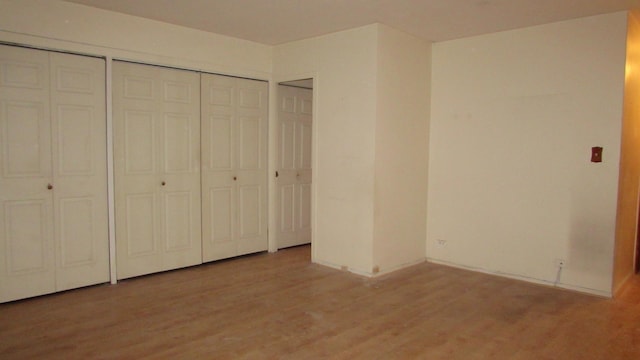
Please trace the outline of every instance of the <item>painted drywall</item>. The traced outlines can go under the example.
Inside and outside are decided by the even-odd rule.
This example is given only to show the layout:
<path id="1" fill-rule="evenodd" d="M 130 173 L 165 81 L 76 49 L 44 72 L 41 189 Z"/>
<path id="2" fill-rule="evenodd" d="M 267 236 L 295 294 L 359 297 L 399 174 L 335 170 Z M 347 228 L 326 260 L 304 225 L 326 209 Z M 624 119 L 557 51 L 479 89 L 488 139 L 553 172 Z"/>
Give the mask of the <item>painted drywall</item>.
<path id="1" fill-rule="evenodd" d="M 636 242 L 636 231 L 638 220 L 638 201 L 640 181 L 640 63 L 640 24 L 639 20 L 640 12 L 629 12 L 628 23 L 625 82 L 624 87 L 624 103 L 620 168 L 616 236 L 615 263 L 613 283 L 614 287 L 614 293 L 623 286 L 625 282 L 634 272 L 634 258 Z"/>
<path id="2" fill-rule="evenodd" d="M 269 79 L 272 66 L 272 47 L 229 37 L 191 29 L 160 22 L 65 2 L 46 0 L 0 0 L 0 41 L 17 43 L 45 48 L 78 52 L 170 66 L 264 79 Z"/>
<path id="3" fill-rule="evenodd" d="M 626 35 L 626 13 L 615 13 L 534 27 L 439 43 L 433 46 L 427 237 L 427 256 L 429 260 L 539 282 L 605 295 L 611 295 L 618 181 Z M 600 163 L 590 163 L 590 153 L 593 146 L 604 147 L 604 160 Z M 555 259 L 567 260 L 561 272 Z"/>
<path id="4" fill-rule="evenodd" d="M 308 78 L 314 78 L 313 136 L 312 251 L 313 261 L 338 268 L 345 267 L 354 272 L 366 274 L 371 273 L 372 267 L 374 184 L 377 54 L 377 24 L 277 46 L 274 50 L 274 82 Z"/>
<path id="5" fill-rule="evenodd" d="M 373 262 L 379 272 L 383 273 L 425 260 L 428 145 L 428 131 L 429 121 L 431 43 L 417 38 L 384 25 L 378 25 L 377 111 L 375 143 L 374 224 Z"/>

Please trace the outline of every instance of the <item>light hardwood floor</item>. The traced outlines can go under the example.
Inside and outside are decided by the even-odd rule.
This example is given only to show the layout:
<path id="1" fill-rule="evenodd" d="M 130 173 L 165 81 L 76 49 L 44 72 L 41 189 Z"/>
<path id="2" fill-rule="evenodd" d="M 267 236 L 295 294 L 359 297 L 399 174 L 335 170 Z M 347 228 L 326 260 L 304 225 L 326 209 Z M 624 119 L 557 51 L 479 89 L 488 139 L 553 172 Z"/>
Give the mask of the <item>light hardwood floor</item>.
<path id="1" fill-rule="evenodd" d="M 275 254 L 262 254 L 123 281 L 114 286 L 102 285 L 0 305 L 0 359 L 281 359 L 635 359 L 640 359 L 640 282 L 637 278 L 619 299 L 610 300 L 432 264 L 421 264 L 374 280 L 310 264 L 309 246 L 280 251 Z"/>

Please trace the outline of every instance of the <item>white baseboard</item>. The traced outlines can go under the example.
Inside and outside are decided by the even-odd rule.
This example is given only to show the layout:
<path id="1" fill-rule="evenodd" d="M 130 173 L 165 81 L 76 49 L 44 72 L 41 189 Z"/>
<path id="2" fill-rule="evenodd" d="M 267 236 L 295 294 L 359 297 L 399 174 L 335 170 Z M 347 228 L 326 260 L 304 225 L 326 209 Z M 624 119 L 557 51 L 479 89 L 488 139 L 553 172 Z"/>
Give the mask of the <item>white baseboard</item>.
<path id="1" fill-rule="evenodd" d="M 551 281 L 514 274 L 496 271 L 493 271 L 481 268 L 463 265 L 447 261 L 444 261 L 427 257 L 427 261 L 430 263 L 441 265 L 477 272 L 523 281 L 543 285 L 565 289 L 607 298 L 612 298 L 612 292 L 578 286 L 570 284 L 562 283 L 561 282 L 556 284 Z"/>

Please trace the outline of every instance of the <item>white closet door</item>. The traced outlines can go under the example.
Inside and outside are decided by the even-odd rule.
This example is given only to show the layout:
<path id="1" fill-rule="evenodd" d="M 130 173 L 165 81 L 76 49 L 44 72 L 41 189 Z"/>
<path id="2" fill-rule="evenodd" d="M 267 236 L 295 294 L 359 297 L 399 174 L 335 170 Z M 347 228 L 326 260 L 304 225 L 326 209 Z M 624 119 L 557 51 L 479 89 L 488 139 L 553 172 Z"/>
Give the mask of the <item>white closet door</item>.
<path id="1" fill-rule="evenodd" d="M 238 158 L 237 168 L 238 180 L 238 255 L 264 251 L 268 249 L 267 230 L 267 172 L 268 122 L 268 84 L 264 82 L 244 79 L 237 79 L 237 88 L 238 100 L 237 113 L 238 137 L 236 142 Z"/>
<path id="2" fill-rule="evenodd" d="M 116 215 L 117 275 L 119 279 L 198 264 L 202 262 L 201 239 L 200 184 L 200 75 L 194 72 L 121 62 L 114 62 L 113 70 L 114 114 L 114 155 Z"/>
<path id="3" fill-rule="evenodd" d="M 282 248 L 311 243 L 311 181 L 312 102 L 312 90 L 280 85 L 278 89 L 278 158 L 277 197 L 276 202 L 278 210 L 276 236 L 278 248 Z"/>
<path id="4" fill-rule="evenodd" d="M 202 169 L 203 261 L 209 261 L 236 256 L 237 252 L 237 194 L 236 155 L 237 149 L 236 145 L 237 129 L 235 78 L 206 74 L 202 74 Z"/>
<path id="5" fill-rule="evenodd" d="M 0 45 L 0 301 L 7 301 L 109 281 L 107 223 L 106 156 L 105 67 L 104 60 L 80 56 Z"/>
<path id="6" fill-rule="evenodd" d="M 51 113 L 52 135 L 54 212 L 56 247 L 56 282 L 58 291 L 109 281 L 108 221 L 106 155 L 105 61 L 101 59 L 56 53 L 50 53 L 51 75 Z"/>
<path id="7" fill-rule="evenodd" d="M 8 301 L 48 293 L 55 291 L 55 272 L 53 214 L 53 191 L 47 187 L 53 183 L 51 164 L 51 141 L 49 83 L 49 60 L 47 52 L 0 45 L 0 271 L 0 301 Z"/>
<path id="8" fill-rule="evenodd" d="M 202 177 L 203 199 L 202 209 L 203 217 L 203 261 L 210 261 L 267 250 L 267 179 L 266 175 L 267 157 L 267 124 L 268 110 L 267 106 L 268 86 L 265 82 L 207 74 L 202 74 Z"/>

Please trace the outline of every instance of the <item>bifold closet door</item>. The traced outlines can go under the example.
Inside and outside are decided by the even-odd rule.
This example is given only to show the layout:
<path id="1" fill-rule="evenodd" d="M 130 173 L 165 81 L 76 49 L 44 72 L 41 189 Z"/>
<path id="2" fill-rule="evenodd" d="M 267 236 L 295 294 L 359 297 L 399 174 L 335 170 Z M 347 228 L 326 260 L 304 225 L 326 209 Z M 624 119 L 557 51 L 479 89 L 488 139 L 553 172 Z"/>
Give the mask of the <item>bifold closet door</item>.
<path id="1" fill-rule="evenodd" d="M 4 46 L 0 47 L 0 147 L 1 155 L 0 200 L 0 234 L 2 255 L 0 259 L 0 299 L 7 301 L 56 291 L 53 217 L 53 193 L 48 187 L 52 182 L 50 101 L 49 96 L 50 84 L 49 56 L 48 52 Z"/>
<path id="2" fill-rule="evenodd" d="M 57 53 L 50 53 L 52 76 L 51 106 L 53 166 L 53 191 L 56 249 L 56 282 L 58 291 L 109 281 L 108 204 L 107 196 L 105 62 L 101 59 Z"/>
<path id="3" fill-rule="evenodd" d="M 114 143 L 115 197 L 116 221 L 117 274 L 119 279 L 198 264 L 202 262 L 200 176 L 200 75 L 195 72 L 115 61 L 113 65 Z"/>
<path id="4" fill-rule="evenodd" d="M 310 243 L 311 239 L 311 192 L 312 164 L 311 160 L 312 140 L 312 90 L 302 88 L 280 85 L 278 89 L 278 132 L 277 195 L 276 202 L 278 211 L 276 215 L 277 221 L 276 236 L 279 248 L 283 248 Z"/>
<path id="5" fill-rule="evenodd" d="M 208 74 L 202 74 L 202 181 L 203 201 L 202 205 L 203 223 L 203 261 L 210 261 L 267 250 L 267 148 L 268 86 L 266 82 Z"/>
<path id="6" fill-rule="evenodd" d="M 109 281 L 108 254 L 106 159 L 105 62 L 101 59 L 0 45 L 0 302 L 7 301 Z"/>

